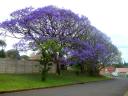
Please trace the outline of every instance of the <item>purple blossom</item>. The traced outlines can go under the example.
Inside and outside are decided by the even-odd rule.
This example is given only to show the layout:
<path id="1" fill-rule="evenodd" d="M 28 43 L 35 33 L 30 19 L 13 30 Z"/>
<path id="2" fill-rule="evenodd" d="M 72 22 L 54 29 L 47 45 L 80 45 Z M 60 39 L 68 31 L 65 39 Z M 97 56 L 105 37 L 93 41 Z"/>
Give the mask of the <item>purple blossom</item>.
<path id="1" fill-rule="evenodd" d="M 59 43 L 63 48 L 64 54 L 62 55 L 67 55 L 67 59 L 62 58 L 62 62 L 67 61 L 67 63 L 69 58 L 70 64 L 75 64 L 78 62 L 85 62 L 89 60 L 97 62 L 98 61 L 102 62 L 111 57 L 111 58 L 115 56 L 115 54 L 118 54 L 118 50 L 112 45 L 107 36 L 91 25 L 90 26 L 90 22 L 87 17 L 76 14 L 69 10 L 61 9 L 58 8 L 53 6 L 49 6 L 45 7 L 36 9 L 31 8 L 27 8 L 13 12 L 11 15 L 13 19 L 5 21 L 0 24 L 0 28 L 2 28 L 6 30 L 9 34 L 11 33 L 22 36 L 21 41 L 17 44 L 16 44 L 20 49 L 24 49 L 26 50 L 30 49 L 29 43 L 32 42 L 32 47 L 36 47 L 36 45 L 42 44 L 48 40 L 57 40 Z"/>

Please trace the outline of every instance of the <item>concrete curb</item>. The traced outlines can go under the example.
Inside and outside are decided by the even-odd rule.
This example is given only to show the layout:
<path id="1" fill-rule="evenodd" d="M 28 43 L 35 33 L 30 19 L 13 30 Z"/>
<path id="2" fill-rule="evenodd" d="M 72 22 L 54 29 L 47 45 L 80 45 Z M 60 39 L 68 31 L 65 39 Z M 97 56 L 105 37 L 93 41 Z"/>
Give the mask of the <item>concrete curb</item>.
<path id="1" fill-rule="evenodd" d="M 116 80 L 112 78 L 105 80 L 94 81 L 82 82 L 70 83 L 71 84 L 58 85 L 46 87 L 35 88 L 23 89 L 16 90 L 4 91 L 0 91 L 0 94 L 9 93 L 17 92 L 26 91 L 34 90 L 43 89 L 53 88 L 60 87 L 68 86 L 72 85 L 83 84 L 97 82 L 101 82 L 105 81 Z"/>

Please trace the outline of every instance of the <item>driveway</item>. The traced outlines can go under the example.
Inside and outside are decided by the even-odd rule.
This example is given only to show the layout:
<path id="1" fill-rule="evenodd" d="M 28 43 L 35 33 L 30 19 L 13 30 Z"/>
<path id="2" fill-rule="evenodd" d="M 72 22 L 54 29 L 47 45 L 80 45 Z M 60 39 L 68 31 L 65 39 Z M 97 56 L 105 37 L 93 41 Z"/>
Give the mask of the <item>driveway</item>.
<path id="1" fill-rule="evenodd" d="M 53 88 L 41 89 L 35 90 L 23 91 L 19 92 L 9 93 L 0 94 L 0 96 L 124 96 L 124 94 L 128 88 L 128 80 L 124 79 L 114 79 L 116 80 L 112 80 L 97 82 L 90 83 L 80 84 L 75 85 L 60 87 Z"/>

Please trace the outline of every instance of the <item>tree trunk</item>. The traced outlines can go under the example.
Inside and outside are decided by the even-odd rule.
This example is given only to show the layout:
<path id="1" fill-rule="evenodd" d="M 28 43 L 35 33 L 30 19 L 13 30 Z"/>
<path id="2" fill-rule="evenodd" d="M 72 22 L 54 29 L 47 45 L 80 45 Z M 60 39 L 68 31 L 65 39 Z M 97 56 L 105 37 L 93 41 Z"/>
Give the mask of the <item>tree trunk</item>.
<path id="1" fill-rule="evenodd" d="M 46 81 L 46 72 L 43 70 L 42 69 L 41 75 L 41 79 L 42 81 Z"/>
<path id="2" fill-rule="evenodd" d="M 45 67 L 47 67 L 45 63 L 43 67 L 45 68 L 42 68 L 41 73 L 41 79 L 42 81 L 46 81 L 47 68 Z"/>
<path id="3" fill-rule="evenodd" d="M 84 71 L 84 65 L 82 64 L 80 64 L 80 73 L 82 73 L 83 75 Z"/>
<path id="4" fill-rule="evenodd" d="M 58 59 L 56 62 L 56 72 L 59 76 L 61 74 L 60 71 L 60 65 Z"/>
<path id="5" fill-rule="evenodd" d="M 60 69 L 61 71 L 60 67 L 59 58 L 57 54 L 55 54 L 54 61 L 54 62 L 56 65 L 56 72 L 59 76 L 61 74 Z"/>

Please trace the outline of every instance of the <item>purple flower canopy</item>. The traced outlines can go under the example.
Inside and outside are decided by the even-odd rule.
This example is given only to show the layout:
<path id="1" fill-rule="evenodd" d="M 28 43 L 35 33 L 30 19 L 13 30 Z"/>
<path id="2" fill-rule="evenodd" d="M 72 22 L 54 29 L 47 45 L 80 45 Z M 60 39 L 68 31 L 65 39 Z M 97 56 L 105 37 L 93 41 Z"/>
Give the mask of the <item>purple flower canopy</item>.
<path id="1" fill-rule="evenodd" d="M 70 57 L 74 57 L 80 60 L 81 61 L 85 61 L 91 59 L 93 60 L 94 59 L 97 57 L 102 58 L 102 56 L 106 56 L 104 55 L 108 54 L 109 50 L 107 48 L 104 44 L 99 44 L 99 43 L 94 46 L 91 45 L 93 44 L 89 44 L 89 43 L 85 41 L 84 44 L 80 45 L 83 47 L 78 49 L 72 50 L 71 50 L 67 48 L 64 50 L 67 52 L 69 52 Z"/>
<path id="2" fill-rule="evenodd" d="M 10 20 L 5 21 L 0 24 L 0 28 L 2 28 L 6 30 L 6 35 L 7 33 L 11 34 L 16 37 L 20 35 L 22 36 L 21 41 L 16 45 L 18 46 L 22 49 L 28 50 L 30 46 L 29 45 L 32 41 L 31 47 L 35 48 L 35 47 L 50 39 L 53 40 L 57 40 L 59 44 L 63 46 L 62 51 L 64 51 L 67 56 L 67 58 L 63 58 L 62 62 L 63 61 L 66 60 L 70 57 L 74 58 L 78 58 L 75 60 L 85 62 L 88 60 L 94 60 L 102 62 L 110 57 L 111 58 L 117 55 L 118 54 L 118 50 L 113 50 L 117 48 L 112 44 L 111 43 L 108 37 L 90 24 L 90 22 L 86 16 L 80 16 L 76 14 L 69 10 L 62 9 L 52 6 L 46 6 L 48 7 L 37 8 L 39 9 L 27 8 L 19 10 L 16 11 L 11 14 L 12 19 Z"/>
<path id="3" fill-rule="evenodd" d="M 61 9 L 57 8 L 53 6 L 49 6 L 45 7 L 36 9 L 35 10 L 31 8 L 27 8 L 20 10 L 16 11 L 11 14 L 12 18 L 11 20 L 8 20 L 2 23 L 0 26 L 1 27 L 10 31 L 14 33 L 21 33 L 25 35 L 25 38 L 30 38 L 29 36 L 28 29 L 30 29 L 29 31 L 32 32 L 33 32 L 33 36 L 38 39 L 43 40 L 40 38 L 49 37 L 57 37 L 57 35 L 60 39 L 63 36 L 67 36 L 67 35 L 71 37 L 75 33 L 79 26 L 80 25 L 84 27 L 86 26 L 89 25 L 89 19 L 88 21 L 87 17 L 80 17 L 76 14 L 69 10 Z M 82 30 L 79 32 L 83 32 L 81 31 L 84 30 L 84 28 L 79 30 Z M 82 21 L 84 22 L 81 22 Z"/>

